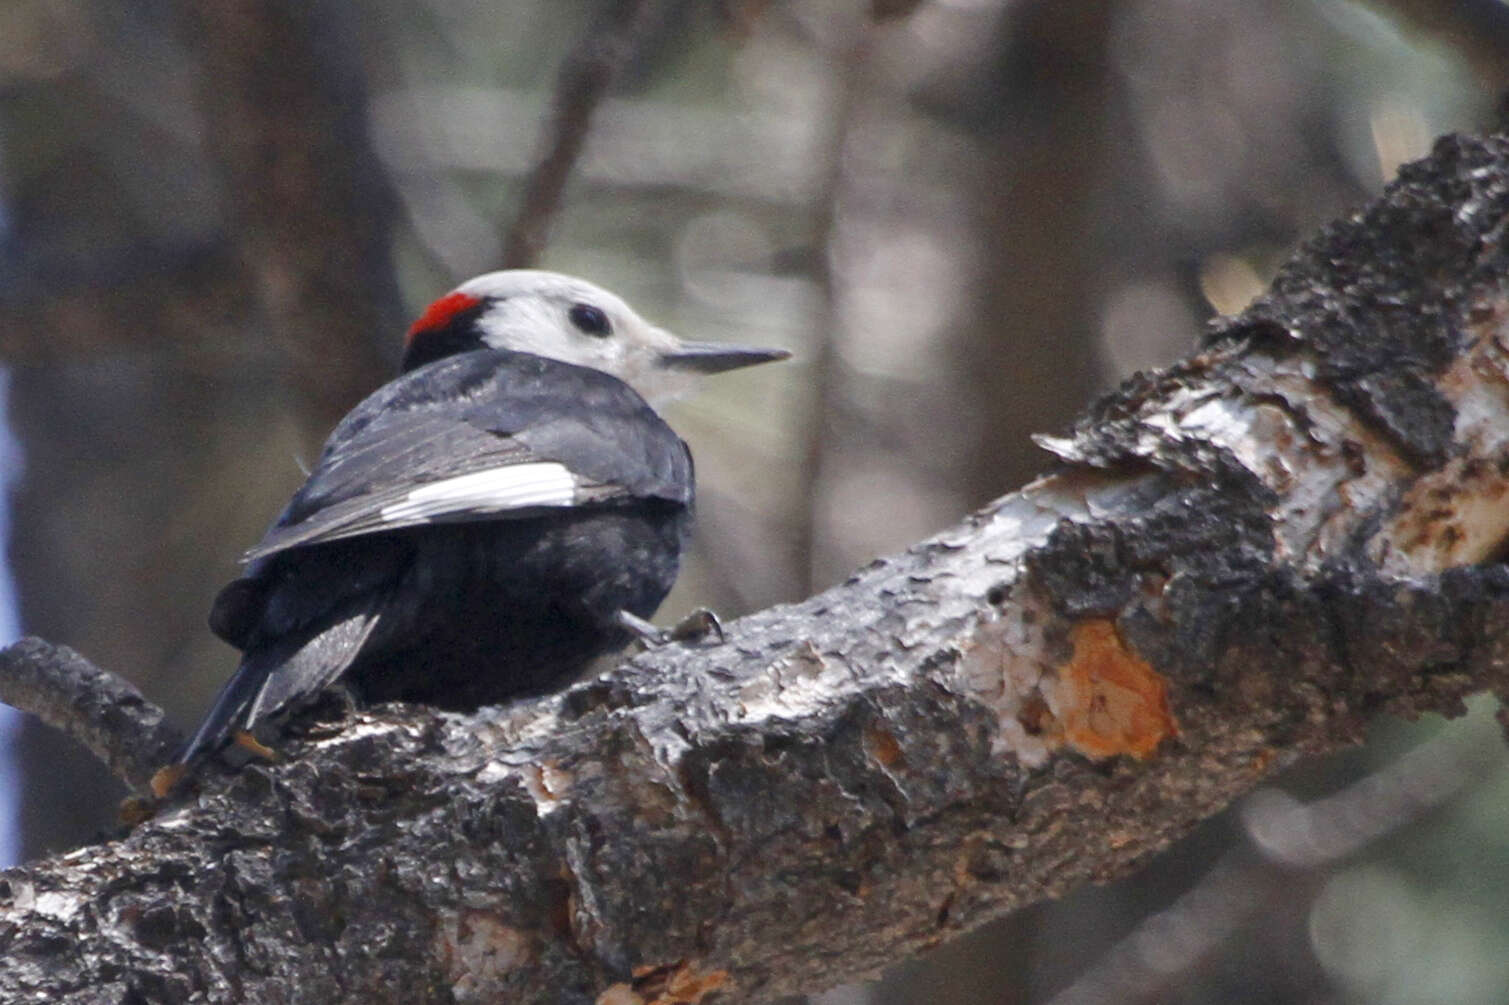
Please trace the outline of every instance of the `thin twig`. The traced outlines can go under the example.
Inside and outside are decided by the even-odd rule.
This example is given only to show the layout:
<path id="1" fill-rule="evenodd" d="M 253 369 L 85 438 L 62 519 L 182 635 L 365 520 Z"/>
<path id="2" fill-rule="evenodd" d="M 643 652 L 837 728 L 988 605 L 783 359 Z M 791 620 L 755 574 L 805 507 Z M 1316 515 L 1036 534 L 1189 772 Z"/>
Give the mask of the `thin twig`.
<path id="1" fill-rule="evenodd" d="M 95 666 L 72 649 L 29 636 L 0 651 L 0 701 L 32 714 L 79 741 L 117 777 L 139 791 L 147 791 L 153 771 L 169 761 L 184 739 L 180 731 L 167 721 L 163 710 L 144 697 L 128 680 Z"/>
<path id="2" fill-rule="evenodd" d="M 635 52 L 663 5 L 655 0 L 619 0 L 605 12 L 600 22 L 586 33 L 564 63 L 557 81 L 553 116 L 546 135 L 543 154 L 527 182 L 519 212 L 505 239 L 502 267 L 508 268 L 530 267 L 538 261 L 567 180 L 584 147 L 594 112 Z"/>

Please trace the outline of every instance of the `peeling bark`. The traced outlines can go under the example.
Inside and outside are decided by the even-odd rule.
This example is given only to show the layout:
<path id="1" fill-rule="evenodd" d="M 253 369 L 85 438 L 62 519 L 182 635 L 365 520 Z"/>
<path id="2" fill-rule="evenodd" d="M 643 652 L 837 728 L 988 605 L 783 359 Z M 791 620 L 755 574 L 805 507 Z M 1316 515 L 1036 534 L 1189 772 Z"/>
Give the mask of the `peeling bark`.
<path id="1" fill-rule="evenodd" d="M 1132 378 L 1064 437 L 1045 440 L 1063 468 L 904 553 L 879 560 L 828 592 L 729 624 L 727 644 L 660 648 L 562 694 L 467 716 L 383 707 L 287 741 L 287 760 L 206 779 L 200 792 L 117 841 L 11 871 L 0 882 L 0 993 L 7 1001 L 169 999 L 594 1002 L 756 1000 L 851 980 L 1018 906 L 1123 874 L 1286 762 L 1355 741 L 1376 714 L 1456 713 L 1469 692 L 1509 689 L 1509 571 L 1494 562 L 1509 528 L 1509 369 L 1504 228 L 1509 218 L 1509 140 L 1447 138 L 1364 213 L 1330 227 L 1291 260 L 1264 299 L 1216 328 L 1201 352 L 1166 372 Z"/>

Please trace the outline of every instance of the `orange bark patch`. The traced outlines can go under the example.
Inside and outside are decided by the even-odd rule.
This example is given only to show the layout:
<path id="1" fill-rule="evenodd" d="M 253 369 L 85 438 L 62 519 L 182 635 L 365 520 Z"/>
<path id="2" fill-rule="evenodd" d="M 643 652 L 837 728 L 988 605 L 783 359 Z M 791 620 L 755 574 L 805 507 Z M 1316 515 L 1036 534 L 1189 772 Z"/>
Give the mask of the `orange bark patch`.
<path id="1" fill-rule="evenodd" d="M 1065 742 L 1090 758 L 1104 758 L 1124 754 L 1146 760 L 1166 737 L 1177 735 L 1177 726 L 1168 703 L 1166 682 L 1148 663 L 1129 650 L 1110 620 L 1099 619 L 1080 623 L 1071 630 L 1072 658 L 1057 669 L 1062 688 L 1057 708 Z"/>
<path id="2" fill-rule="evenodd" d="M 870 756 L 884 767 L 892 767 L 903 760 L 902 750 L 894 735 L 885 729 L 875 726 L 865 729 L 864 735 L 865 747 Z"/>
<path id="3" fill-rule="evenodd" d="M 722 970 L 700 971 L 685 959 L 668 965 L 635 967 L 633 984 L 614 984 L 596 998 L 597 1005 L 699 1005 L 703 997 L 724 987 L 728 982 L 728 973 Z"/>

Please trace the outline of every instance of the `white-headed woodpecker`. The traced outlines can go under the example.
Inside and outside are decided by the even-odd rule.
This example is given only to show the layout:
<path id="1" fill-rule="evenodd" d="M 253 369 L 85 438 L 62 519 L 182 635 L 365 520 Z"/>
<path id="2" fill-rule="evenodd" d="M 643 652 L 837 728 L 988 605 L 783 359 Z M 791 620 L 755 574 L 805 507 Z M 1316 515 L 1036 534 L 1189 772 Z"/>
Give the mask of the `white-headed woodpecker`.
<path id="1" fill-rule="evenodd" d="M 338 681 L 363 701 L 403 700 L 465 710 L 562 686 L 594 658 L 628 643 L 633 625 L 652 615 L 676 577 L 693 507 L 693 468 L 688 448 L 648 403 L 688 390 L 699 376 L 786 357 L 781 350 L 682 341 L 643 320 L 619 298 L 585 281 L 545 271 L 504 271 L 474 278 L 432 304 L 409 331 L 400 376 L 364 400 L 334 429 L 313 472 L 260 542 L 248 552 L 245 573 L 219 592 L 210 615 L 211 628 L 245 655 L 178 759 L 186 765 L 220 748 L 228 739 L 306 703 Z"/>

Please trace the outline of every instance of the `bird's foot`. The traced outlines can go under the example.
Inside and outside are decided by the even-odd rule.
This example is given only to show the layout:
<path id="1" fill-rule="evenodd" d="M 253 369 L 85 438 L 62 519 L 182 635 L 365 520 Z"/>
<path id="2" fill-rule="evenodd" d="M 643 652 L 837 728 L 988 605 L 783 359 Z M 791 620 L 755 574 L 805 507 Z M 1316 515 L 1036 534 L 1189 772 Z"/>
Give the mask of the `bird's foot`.
<path id="1" fill-rule="evenodd" d="M 660 629 L 650 622 L 627 611 L 620 611 L 618 615 L 619 623 L 633 633 L 646 648 L 654 648 L 672 643 L 695 644 L 708 641 L 709 637 L 714 637 L 717 644 L 723 644 L 725 637 L 721 623 L 714 611 L 699 607 L 669 629 Z"/>
<path id="2" fill-rule="evenodd" d="M 256 757 L 271 762 L 276 762 L 280 760 L 277 751 L 262 743 L 249 731 L 242 729 L 235 732 L 232 737 L 233 744 L 246 750 Z"/>
<path id="3" fill-rule="evenodd" d="M 149 789 L 153 797 L 160 802 L 174 794 L 185 781 L 199 769 L 195 764 L 177 762 L 158 769 L 149 780 Z M 231 733 L 229 745 L 249 753 L 256 758 L 275 763 L 281 759 L 277 751 L 262 743 L 249 730 L 241 729 Z M 151 812 L 144 812 L 143 805 L 150 806 L 145 800 L 141 806 L 129 798 L 121 807 L 122 822 L 134 823 L 151 816 Z"/>
<path id="4" fill-rule="evenodd" d="M 149 787 L 152 794 L 158 800 L 166 799 L 177 787 L 182 779 L 188 774 L 189 766 L 182 763 L 174 763 L 158 769 L 153 775 L 149 783 Z M 123 805 L 122 816 L 126 816 L 127 812 Z"/>
<path id="5" fill-rule="evenodd" d="M 318 740 L 337 735 L 347 726 L 350 719 L 363 707 L 363 703 L 355 691 L 343 681 L 328 687 L 313 699 L 283 726 L 285 732 L 307 740 Z"/>
<path id="6" fill-rule="evenodd" d="M 715 637 L 717 644 L 723 644 L 726 640 L 721 622 L 715 612 L 707 608 L 696 608 L 669 630 L 669 636 L 672 641 L 687 643 L 701 643 L 709 641 L 710 637 Z"/>

